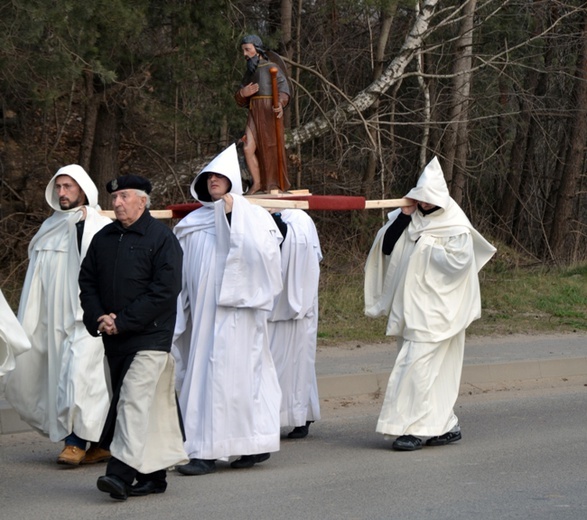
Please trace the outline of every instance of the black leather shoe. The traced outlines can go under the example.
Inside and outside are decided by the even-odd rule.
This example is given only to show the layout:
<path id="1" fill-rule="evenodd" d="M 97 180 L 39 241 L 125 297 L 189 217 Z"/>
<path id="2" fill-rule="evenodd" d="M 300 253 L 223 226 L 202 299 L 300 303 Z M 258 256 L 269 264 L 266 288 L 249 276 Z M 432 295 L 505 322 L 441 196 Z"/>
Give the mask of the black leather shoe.
<path id="1" fill-rule="evenodd" d="M 215 472 L 216 470 L 215 460 L 196 459 L 194 458 L 187 464 L 177 467 L 178 472 L 184 475 L 203 475 Z"/>
<path id="2" fill-rule="evenodd" d="M 99 477 L 97 481 L 97 486 L 100 491 L 104 492 L 109 493 L 112 498 L 119 500 L 126 500 L 128 496 L 128 489 L 129 487 L 122 479 L 115 475 L 105 475 Z"/>
<path id="3" fill-rule="evenodd" d="M 460 429 L 459 431 L 451 432 L 450 431 L 442 435 L 429 438 L 426 442 L 426 446 L 442 446 L 462 439 L 462 435 Z"/>
<path id="4" fill-rule="evenodd" d="M 422 440 L 412 435 L 406 435 L 398 437 L 392 444 L 392 449 L 399 451 L 413 451 L 418 450 L 422 448 Z"/>
<path id="5" fill-rule="evenodd" d="M 307 436 L 309 432 L 309 428 L 310 424 L 314 421 L 307 421 L 305 425 L 295 427 L 292 431 L 288 433 L 287 437 L 291 439 L 298 439 L 303 438 Z"/>
<path id="6" fill-rule="evenodd" d="M 268 460 L 270 457 L 270 453 L 263 453 L 261 454 L 248 455 L 242 456 L 236 460 L 231 463 L 231 467 L 235 469 L 243 469 L 250 468 L 256 464 Z"/>
<path id="7" fill-rule="evenodd" d="M 150 480 L 150 481 L 139 482 L 131 487 L 128 492 L 128 496 L 133 497 L 145 496 L 151 494 L 165 493 L 167 486 L 167 482 L 159 482 Z"/>

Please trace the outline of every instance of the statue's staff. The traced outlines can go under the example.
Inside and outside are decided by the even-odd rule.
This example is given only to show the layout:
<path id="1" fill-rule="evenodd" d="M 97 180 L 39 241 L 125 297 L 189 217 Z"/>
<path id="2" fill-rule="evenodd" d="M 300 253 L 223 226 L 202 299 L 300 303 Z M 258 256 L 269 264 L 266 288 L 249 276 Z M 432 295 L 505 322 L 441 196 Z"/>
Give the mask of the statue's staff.
<path id="1" fill-rule="evenodd" d="M 282 126 L 283 122 L 283 110 L 281 113 L 281 118 L 279 113 L 275 112 L 275 126 L 277 147 L 278 159 L 278 173 L 279 185 L 282 189 L 286 185 L 285 176 L 283 169 L 283 165 L 285 160 L 284 155 L 284 147 Z M 272 89 L 273 109 L 279 109 L 280 105 L 277 81 L 278 67 L 271 67 L 270 70 L 272 85 Z"/>

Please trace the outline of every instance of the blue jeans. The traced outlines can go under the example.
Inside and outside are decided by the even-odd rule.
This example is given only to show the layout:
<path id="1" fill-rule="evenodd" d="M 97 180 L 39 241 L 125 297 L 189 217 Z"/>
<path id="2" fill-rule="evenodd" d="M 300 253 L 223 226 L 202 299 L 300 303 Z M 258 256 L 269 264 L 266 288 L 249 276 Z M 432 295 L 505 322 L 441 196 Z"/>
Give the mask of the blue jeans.
<path id="1" fill-rule="evenodd" d="M 68 436 L 64 439 L 66 447 L 67 446 L 74 446 L 79 448 L 86 451 L 87 441 L 83 439 L 79 437 L 73 432 Z"/>

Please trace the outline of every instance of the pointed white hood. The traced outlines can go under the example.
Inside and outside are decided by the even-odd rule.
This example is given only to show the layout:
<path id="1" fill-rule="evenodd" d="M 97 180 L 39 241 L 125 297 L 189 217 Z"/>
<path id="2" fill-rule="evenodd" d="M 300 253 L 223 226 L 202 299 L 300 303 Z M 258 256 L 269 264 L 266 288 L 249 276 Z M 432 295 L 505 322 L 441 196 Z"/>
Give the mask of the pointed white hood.
<path id="1" fill-rule="evenodd" d="M 231 186 L 228 193 L 240 195 L 243 195 L 241 173 L 235 144 L 232 144 L 212 160 L 195 178 L 190 187 L 190 192 L 195 199 L 203 203 L 212 202 L 207 186 L 207 178 L 209 173 L 217 173 L 225 176 L 229 179 Z"/>
<path id="2" fill-rule="evenodd" d="M 404 197 L 427 203 L 446 209 L 451 198 L 438 158 L 434 157 L 425 168 L 418 180 L 417 185 L 407 193 Z"/>
<path id="3" fill-rule="evenodd" d="M 450 196 L 443 172 L 437 158 L 437 156 L 426 166 L 415 187 L 405 197 L 432 204 L 443 208 L 425 216 L 418 210 L 413 213 L 411 222 L 408 228 L 408 233 L 412 241 L 417 241 L 422 235 L 427 234 L 439 237 L 450 236 L 463 232 L 471 233 L 473 240 L 477 269 L 480 270 L 494 254 L 496 249 L 477 232 L 461 208 Z"/>
<path id="4" fill-rule="evenodd" d="M 67 175 L 76 181 L 83 191 L 86 196 L 88 202 L 88 206 L 99 210 L 98 201 L 98 191 L 96 186 L 84 168 L 76 164 L 72 164 L 63 167 L 58 170 L 49 182 L 46 188 L 45 195 L 46 200 L 50 207 L 56 211 L 65 211 L 60 208 L 58 195 L 55 191 L 54 187 L 56 178 L 62 175 Z"/>

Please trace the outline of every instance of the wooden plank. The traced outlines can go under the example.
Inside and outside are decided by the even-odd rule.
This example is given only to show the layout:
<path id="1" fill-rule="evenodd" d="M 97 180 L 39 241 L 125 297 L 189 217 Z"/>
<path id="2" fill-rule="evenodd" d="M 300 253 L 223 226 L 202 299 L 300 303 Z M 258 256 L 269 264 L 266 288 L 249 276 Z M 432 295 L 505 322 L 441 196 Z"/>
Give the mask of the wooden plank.
<path id="1" fill-rule="evenodd" d="M 168 219 L 172 218 L 172 210 L 149 210 L 151 214 L 154 218 L 163 219 Z M 100 213 L 105 216 L 114 220 L 116 218 L 113 210 L 101 210 Z"/>
<path id="2" fill-rule="evenodd" d="M 286 209 L 309 209 L 309 202 L 307 201 L 289 200 L 281 198 L 277 199 L 261 198 L 257 198 L 252 196 L 245 198 L 251 203 L 265 208 Z"/>
<path id="3" fill-rule="evenodd" d="M 243 195 L 247 200 L 254 199 L 286 199 L 294 197 L 307 196 L 312 196 L 308 189 L 301 189 L 299 190 L 291 190 L 287 192 L 282 192 L 275 190 L 268 193 L 255 193 L 251 195 Z"/>
<path id="4" fill-rule="evenodd" d="M 408 206 L 414 203 L 404 197 L 400 199 L 395 199 L 373 200 L 367 200 L 365 203 L 365 209 L 390 208 L 395 208 Z"/>

